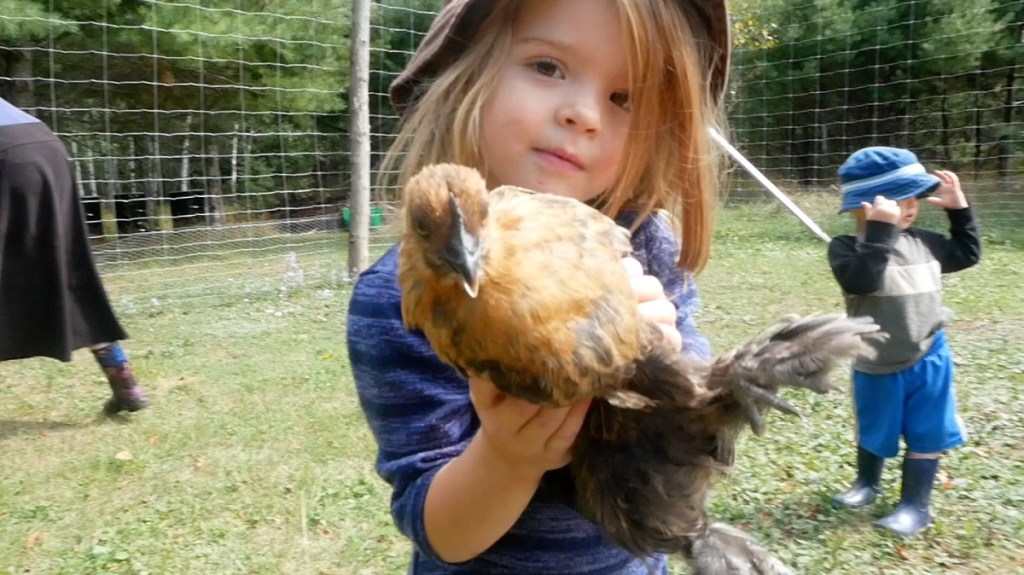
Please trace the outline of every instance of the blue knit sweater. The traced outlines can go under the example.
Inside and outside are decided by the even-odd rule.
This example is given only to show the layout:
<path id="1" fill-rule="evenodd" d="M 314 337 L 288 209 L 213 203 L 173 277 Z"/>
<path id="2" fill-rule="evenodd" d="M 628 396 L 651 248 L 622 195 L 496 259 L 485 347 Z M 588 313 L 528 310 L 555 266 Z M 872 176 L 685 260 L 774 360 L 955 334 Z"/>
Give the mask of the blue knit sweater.
<path id="1" fill-rule="evenodd" d="M 401 317 L 396 245 L 361 275 L 355 286 L 348 314 L 347 338 L 349 355 L 360 401 L 379 448 L 375 469 L 393 487 L 391 510 L 396 526 L 414 545 L 411 572 L 417 575 L 435 575 L 459 573 L 487 574 L 642 575 L 667 573 L 666 558 L 659 556 L 645 559 L 652 570 L 604 537 L 598 526 L 579 515 L 571 506 L 571 480 L 566 467 L 546 474 L 537 493 L 513 527 L 488 550 L 467 563 L 451 564 L 441 560 L 427 542 L 424 525 L 424 504 L 428 488 L 438 469 L 465 449 L 480 425 L 469 399 L 467 382 L 434 354 L 422 333 L 405 331 Z M 633 234 L 634 257 L 640 261 L 647 273 L 661 280 L 667 296 L 678 308 L 677 325 L 683 337 L 684 352 L 706 359 L 710 354 L 708 342 L 695 328 L 693 314 L 699 301 L 692 276 L 677 269 L 678 243 L 665 219 L 655 216 L 645 220 Z M 619 223 L 625 225 L 630 216 L 624 216 Z"/>

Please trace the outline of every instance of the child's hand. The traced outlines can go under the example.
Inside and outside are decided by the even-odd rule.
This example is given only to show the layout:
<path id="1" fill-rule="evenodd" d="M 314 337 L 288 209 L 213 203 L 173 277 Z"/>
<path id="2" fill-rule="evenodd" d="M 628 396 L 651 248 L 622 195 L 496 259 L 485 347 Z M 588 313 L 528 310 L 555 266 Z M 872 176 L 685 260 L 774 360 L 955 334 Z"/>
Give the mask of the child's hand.
<path id="1" fill-rule="evenodd" d="M 663 287 L 657 278 L 643 273 L 642 265 L 635 258 L 627 257 L 622 260 L 637 298 L 640 315 L 656 323 L 661 329 L 670 345 L 678 351 L 682 349 L 682 336 L 677 327 L 677 310 L 674 304 L 666 298 Z"/>
<path id="2" fill-rule="evenodd" d="M 481 423 L 481 434 L 487 449 L 504 463 L 510 472 L 526 479 L 537 480 L 544 472 L 565 466 L 571 460 L 571 447 L 583 423 L 591 399 L 584 399 L 568 407 L 558 408 L 542 407 L 502 393 L 489 380 L 472 376 L 469 379 L 470 397 Z"/>
<path id="3" fill-rule="evenodd" d="M 935 206 L 950 210 L 955 209 L 961 209 L 967 207 L 968 203 L 962 190 L 958 176 L 954 172 L 941 170 L 933 172 L 942 182 L 936 190 L 934 195 L 927 198 L 928 203 Z"/>
<path id="4" fill-rule="evenodd" d="M 902 211 L 896 201 L 891 200 L 880 195 L 875 197 L 873 205 L 867 202 L 861 202 L 861 206 L 864 210 L 866 220 L 873 221 L 878 221 L 897 225 Z"/>

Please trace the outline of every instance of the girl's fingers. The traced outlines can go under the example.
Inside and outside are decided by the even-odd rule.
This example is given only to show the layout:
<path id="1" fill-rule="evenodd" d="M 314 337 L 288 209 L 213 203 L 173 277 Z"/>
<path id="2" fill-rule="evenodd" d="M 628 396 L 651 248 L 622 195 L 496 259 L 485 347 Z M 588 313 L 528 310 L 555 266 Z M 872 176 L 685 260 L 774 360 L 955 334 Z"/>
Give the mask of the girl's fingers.
<path id="1" fill-rule="evenodd" d="M 470 377 L 470 397 L 479 417 L 483 420 L 493 421 L 500 428 L 518 432 L 542 409 L 538 406 L 503 393 L 496 388 L 491 382 L 484 378 Z"/>
<path id="2" fill-rule="evenodd" d="M 659 280 L 656 277 L 648 275 L 642 275 L 629 278 L 638 302 L 643 302 L 665 298 L 663 287 Z"/>
<path id="3" fill-rule="evenodd" d="M 552 469 L 563 466 L 571 461 L 571 448 L 584 422 L 592 398 L 587 398 L 569 406 L 558 408 L 541 408 L 523 427 L 514 440 L 521 446 L 526 447 L 536 456 L 546 461 L 545 468 Z"/>
<path id="4" fill-rule="evenodd" d="M 677 312 L 676 306 L 666 298 L 663 286 L 657 278 L 647 275 L 630 278 L 638 303 L 638 310 L 641 316 L 658 324 L 670 345 L 677 350 L 681 349 L 682 343 L 682 337 L 676 328 Z"/>
<path id="5" fill-rule="evenodd" d="M 592 400 L 588 398 L 571 405 L 566 413 L 560 424 L 549 437 L 546 446 L 549 450 L 556 452 L 561 451 L 567 451 L 571 446 L 575 440 L 584 422 Z"/>
<path id="6" fill-rule="evenodd" d="M 626 270 L 628 278 L 643 276 L 644 274 L 643 268 L 638 260 L 632 257 L 626 257 L 621 260 Z"/>
<path id="7" fill-rule="evenodd" d="M 496 404 L 500 393 L 494 385 L 486 379 L 475 376 L 470 376 L 468 380 L 469 389 L 469 393 L 471 401 L 477 409 L 490 409 Z"/>
<path id="8" fill-rule="evenodd" d="M 673 349 L 677 351 L 681 351 L 683 342 L 681 334 L 676 327 L 667 325 L 660 322 L 658 325 L 670 346 Z"/>
<path id="9" fill-rule="evenodd" d="M 525 440 L 531 443 L 535 441 L 546 443 L 560 426 L 572 407 L 567 406 L 556 408 L 541 408 L 524 424 L 521 430 Z"/>
<path id="10" fill-rule="evenodd" d="M 674 304 L 670 301 L 666 299 L 655 299 L 653 300 L 643 301 L 638 304 L 639 311 L 641 316 L 661 324 L 665 324 L 671 326 L 675 326 L 677 317 L 677 310 Z"/>

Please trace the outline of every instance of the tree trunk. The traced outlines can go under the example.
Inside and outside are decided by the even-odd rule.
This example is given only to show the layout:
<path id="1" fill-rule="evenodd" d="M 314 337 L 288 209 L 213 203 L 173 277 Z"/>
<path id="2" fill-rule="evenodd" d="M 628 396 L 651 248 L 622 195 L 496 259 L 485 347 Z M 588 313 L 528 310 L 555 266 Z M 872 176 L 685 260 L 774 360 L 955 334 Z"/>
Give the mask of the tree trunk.
<path id="1" fill-rule="evenodd" d="M 981 166 L 983 150 L 982 141 L 983 136 L 982 125 L 983 117 L 980 99 L 981 92 L 980 85 L 980 78 L 978 78 L 974 87 L 973 96 L 974 122 L 974 156 L 973 160 L 975 176 L 976 178 L 981 172 Z"/>
<path id="2" fill-rule="evenodd" d="M 190 153 L 191 141 L 190 137 L 191 125 L 191 115 L 188 115 L 186 119 L 185 133 L 182 145 L 181 154 L 179 190 L 186 198 L 189 194 L 189 184 L 191 167 L 190 166 Z"/>
<path id="3" fill-rule="evenodd" d="M 81 163 L 78 159 L 78 148 L 76 140 L 71 140 L 71 156 L 72 158 L 77 192 L 80 199 L 86 197 L 84 186 L 84 181 L 81 167 Z"/>
<path id="4" fill-rule="evenodd" d="M 829 126 L 827 122 L 820 122 L 818 125 L 818 159 L 815 167 L 817 172 L 815 176 L 818 182 L 828 182 L 831 176 L 828 172 L 829 162 Z"/>
<path id="5" fill-rule="evenodd" d="M 940 119 L 941 123 L 940 138 L 940 144 L 943 154 L 943 160 L 948 164 L 952 159 L 952 154 L 950 138 L 950 118 L 948 106 L 948 92 L 944 84 L 940 100 Z"/>
<path id="6" fill-rule="evenodd" d="M 157 202 L 159 195 L 159 182 L 155 174 L 148 173 L 144 163 L 141 171 L 143 178 L 143 191 L 145 199 L 145 209 L 148 220 L 148 227 L 151 229 L 158 229 L 159 222 L 157 216 L 158 207 Z M 151 157 L 151 150 L 147 136 L 139 135 L 134 138 L 135 142 L 135 148 L 140 158 L 147 158 Z"/>
<path id="7" fill-rule="evenodd" d="M 230 183 L 230 195 L 237 200 L 238 188 L 238 167 L 239 145 L 240 138 L 239 131 L 239 125 L 235 123 L 232 138 L 231 164 Z"/>
<path id="8" fill-rule="evenodd" d="M 118 197 L 118 182 L 119 182 L 117 161 L 108 142 L 105 148 L 107 156 L 103 162 L 104 174 L 103 188 L 104 190 L 104 202 L 109 204 L 113 208 L 115 215 L 114 230 L 117 230 L 116 217 L 116 204 Z M 127 211 L 127 218 L 129 225 L 129 232 L 133 230 L 132 225 L 131 202 L 126 200 Z"/>
<path id="9" fill-rule="evenodd" d="M 25 48 L 8 48 L 3 73 L 10 78 L 9 87 L 1 95 L 13 105 L 34 116 L 38 116 L 35 106 L 35 100 L 33 92 L 34 84 L 32 50 Z M 28 38 L 21 40 L 20 46 L 29 46 Z"/>
<path id="10" fill-rule="evenodd" d="M 259 208 L 259 206 L 253 206 L 253 198 L 251 194 L 252 188 L 251 184 L 253 151 L 253 139 L 252 132 L 247 128 L 242 127 L 244 131 L 241 134 L 241 163 L 240 192 L 245 199 L 245 208 L 247 221 L 251 222 L 253 218 L 253 210 Z"/>
<path id="11" fill-rule="evenodd" d="M 157 146 L 151 146 L 149 138 L 145 136 L 137 136 L 137 148 L 141 157 L 150 159 L 143 167 L 142 174 L 144 183 L 146 211 L 150 230 L 173 231 L 173 221 L 169 203 L 165 202 L 162 197 L 163 177 L 160 160 L 156 156 Z M 153 135 L 154 139 L 160 136 Z"/>
<path id="12" fill-rule="evenodd" d="M 90 155 L 86 161 L 86 166 L 89 178 L 89 187 L 92 196 L 100 198 L 100 204 L 102 231 L 104 241 L 112 241 L 117 239 L 119 234 L 115 201 L 112 186 L 104 186 L 102 195 L 100 192 L 98 186 L 96 165 L 94 156 Z"/>
<path id="13" fill-rule="evenodd" d="M 1014 139 L 1010 136 L 1014 125 L 1014 113 L 1016 104 L 1014 95 L 1017 66 L 1015 61 L 1007 69 L 1005 96 L 1003 106 L 1003 126 L 999 136 L 998 147 L 997 171 L 1000 180 L 1007 180 L 1010 176 L 1010 163 L 1014 153 Z M 1024 22 L 1018 24 L 1016 44 L 1020 45 L 1024 40 Z"/>
<path id="14" fill-rule="evenodd" d="M 218 228 L 223 226 L 225 215 L 219 158 L 219 145 L 211 142 L 206 149 L 207 165 L 206 207 L 208 215 L 207 222 Z"/>
<path id="15" fill-rule="evenodd" d="M 132 197 L 138 197 L 138 192 L 137 163 L 136 144 L 134 139 L 128 139 L 128 144 L 129 148 L 128 159 L 129 192 Z M 148 204 L 146 214 L 149 217 Z"/>

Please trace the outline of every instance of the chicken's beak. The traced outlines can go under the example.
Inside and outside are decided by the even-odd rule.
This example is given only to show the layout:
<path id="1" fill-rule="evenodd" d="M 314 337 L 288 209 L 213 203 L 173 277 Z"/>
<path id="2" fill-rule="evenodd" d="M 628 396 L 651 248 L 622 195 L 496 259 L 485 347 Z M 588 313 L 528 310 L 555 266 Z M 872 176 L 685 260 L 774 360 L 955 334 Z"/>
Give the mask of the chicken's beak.
<path id="1" fill-rule="evenodd" d="M 456 261 L 452 262 L 454 267 L 462 280 L 463 287 L 470 298 L 476 298 L 479 291 L 479 254 L 475 247 L 466 250 L 464 245 Z"/>
<path id="2" fill-rule="evenodd" d="M 479 240 L 460 225 L 458 230 L 448 238 L 448 244 L 442 257 L 458 275 L 467 294 L 472 298 L 476 298 L 479 291 L 480 251 Z"/>

